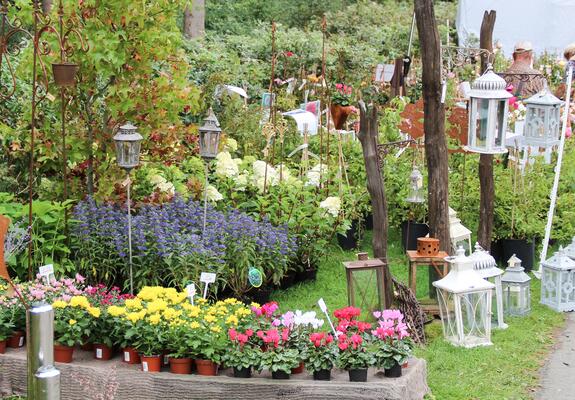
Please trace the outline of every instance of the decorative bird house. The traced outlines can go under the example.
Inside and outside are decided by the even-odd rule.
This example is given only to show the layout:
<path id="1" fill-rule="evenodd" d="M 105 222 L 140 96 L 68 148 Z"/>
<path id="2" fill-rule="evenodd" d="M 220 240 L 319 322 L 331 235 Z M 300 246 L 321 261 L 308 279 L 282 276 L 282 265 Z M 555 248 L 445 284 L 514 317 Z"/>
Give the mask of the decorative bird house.
<path id="1" fill-rule="evenodd" d="M 502 329 L 506 329 L 508 326 L 504 322 L 504 314 L 502 284 L 502 276 L 504 271 L 497 267 L 497 264 L 494 258 L 489 252 L 485 250 L 476 242 L 475 250 L 470 257 L 473 261 L 473 268 L 483 279 L 492 280 L 495 286 L 495 293 L 496 303 L 495 301 L 497 320 L 497 328 Z M 492 312 L 493 310 L 493 303 L 492 301 Z"/>
<path id="2" fill-rule="evenodd" d="M 120 127 L 119 131 L 113 138 L 115 142 L 117 163 L 122 168 L 128 171 L 139 165 L 139 163 L 141 142 L 144 138 L 137 132 L 137 128 L 129 122 Z"/>
<path id="3" fill-rule="evenodd" d="M 506 314 L 512 316 L 522 316 L 528 314 L 530 311 L 530 304 L 531 300 L 530 295 L 530 282 L 531 278 L 524 271 L 524 269 L 521 265 L 521 260 L 514 255 L 508 260 L 508 266 L 501 278 L 502 283 L 504 308 Z"/>
<path id="4" fill-rule="evenodd" d="M 348 300 L 348 304 L 352 306 L 359 307 L 363 310 L 375 311 L 385 308 L 384 269 L 386 264 L 379 259 L 364 259 L 363 254 L 361 253 L 357 255 L 362 259 L 343 263 L 346 271 Z"/>
<path id="5" fill-rule="evenodd" d="M 575 310 L 575 261 L 568 256 L 561 246 L 559 250 L 551 258 L 541 263 L 542 269 L 541 292 L 541 303 L 557 311 L 571 311 Z"/>
<path id="6" fill-rule="evenodd" d="M 548 148 L 559 144 L 561 123 L 560 118 L 560 109 L 563 102 L 556 97 L 546 88 L 542 92 L 538 93 L 524 101 L 526 108 L 526 114 L 524 130 L 524 143 L 528 145 Z"/>
<path id="7" fill-rule="evenodd" d="M 494 73 L 490 64 L 485 73 L 473 82 L 470 94 L 468 137 L 468 143 L 465 149 L 474 153 L 493 154 L 506 153 L 505 142 L 508 114 L 508 99 L 513 96 L 505 90 L 506 86 L 505 80 Z"/>
<path id="8" fill-rule="evenodd" d="M 204 159 L 214 159 L 218 153 L 221 131 L 219 122 L 212 109 L 210 108 L 207 116 L 204 120 L 203 126 L 199 128 L 200 140 L 199 146 L 200 148 L 200 156 Z"/>
<path id="9" fill-rule="evenodd" d="M 449 222 L 450 226 L 449 228 L 451 243 L 454 252 L 459 246 L 463 246 L 465 250 L 471 253 L 472 249 L 471 244 L 471 231 L 462 224 L 459 218 L 457 218 L 457 213 L 449 206 Z"/>
<path id="10" fill-rule="evenodd" d="M 481 277 L 473 268 L 473 260 L 465 256 L 465 250 L 459 246 L 455 256 L 445 258 L 451 265 L 451 269 L 447 276 L 432 283 L 437 289 L 444 336 L 453 345 L 469 348 L 479 346 L 491 345 L 491 303 L 492 293 L 495 286 Z"/>
<path id="11" fill-rule="evenodd" d="M 406 201 L 410 203 L 423 203 L 425 200 L 425 194 L 423 188 L 423 176 L 417 167 L 418 166 L 414 166 L 410 176 L 409 194 Z"/>

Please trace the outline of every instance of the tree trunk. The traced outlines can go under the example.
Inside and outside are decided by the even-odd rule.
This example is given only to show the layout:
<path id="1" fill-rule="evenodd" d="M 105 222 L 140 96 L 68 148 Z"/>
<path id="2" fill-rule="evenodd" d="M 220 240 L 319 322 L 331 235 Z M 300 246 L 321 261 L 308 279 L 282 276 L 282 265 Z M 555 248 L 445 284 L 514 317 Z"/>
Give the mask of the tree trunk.
<path id="1" fill-rule="evenodd" d="M 377 107 L 371 104 L 368 108 L 362 100 L 359 105 L 361 115 L 360 122 L 360 130 L 358 136 L 362 146 L 364 160 L 367 176 L 367 183 L 368 191 L 370 195 L 373 215 L 373 237 L 372 242 L 374 257 L 380 259 L 387 264 L 387 250 L 388 228 L 387 205 L 384 184 L 379 166 L 377 147 L 378 130 L 377 113 Z M 391 275 L 386 264 L 384 275 L 385 308 L 390 308 L 393 301 L 393 289 Z"/>
<path id="2" fill-rule="evenodd" d="M 490 250 L 493 227 L 494 211 L 494 198 L 495 194 L 494 183 L 493 160 L 493 155 L 487 154 L 481 154 L 479 164 L 480 198 L 480 209 L 478 233 L 478 242 L 486 250 Z M 485 11 L 480 32 L 480 47 L 493 52 L 492 39 L 494 26 L 496 18 L 496 11 L 493 10 L 489 11 Z M 485 71 L 488 62 L 487 57 L 482 55 L 482 71 Z"/>
<path id="3" fill-rule="evenodd" d="M 44 15 L 48 15 L 50 13 L 52 5 L 52 0 L 42 0 L 41 5 L 42 3 L 42 11 Z"/>
<path id="4" fill-rule="evenodd" d="M 200 37 L 204 35 L 205 29 L 205 0 L 194 0 L 190 10 L 190 6 L 186 6 L 184 13 L 184 20 L 183 27 L 184 35 L 187 39 L 191 39 Z"/>
<path id="5" fill-rule="evenodd" d="M 192 15 L 189 4 L 187 5 L 184 10 L 183 25 L 183 33 L 185 38 L 187 39 L 191 39 L 192 37 Z"/>
<path id="6" fill-rule="evenodd" d="M 415 11 L 419 37 L 421 46 L 424 115 L 425 150 L 428 174 L 428 208 L 430 232 L 430 236 L 439 239 L 441 249 L 449 252 L 451 248 L 449 229 L 448 204 L 448 154 L 445 133 L 445 113 L 444 106 L 441 102 L 442 83 L 441 74 L 442 65 L 441 60 L 441 44 L 437 27 L 432 0 L 415 0 Z"/>

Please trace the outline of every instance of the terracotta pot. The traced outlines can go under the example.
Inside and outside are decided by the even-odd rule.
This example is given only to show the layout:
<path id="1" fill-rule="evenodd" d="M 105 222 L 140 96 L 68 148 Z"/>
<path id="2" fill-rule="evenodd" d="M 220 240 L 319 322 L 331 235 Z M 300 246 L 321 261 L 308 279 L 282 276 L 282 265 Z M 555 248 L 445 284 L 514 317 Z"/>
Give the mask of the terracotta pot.
<path id="1" fill-rule="evenodd" d="M 170 368 L 170 372 L 176 374 L 190 374 L 192 366 L 192 360 L 189 358 L 171 358 L 170 356 L 169 360 Z"/>
<path id="2" fill-rule="evenodd" d="M 402 364 L 402 368 L 404 368 L 404 369 L 408 368 L 409 364 L 407 360 L 406 362 Z"/>
<path id="3" fill-rule="evenodd" d="M 141 362 L 140 357 L 138 353 L 134 348 L 128 347 L 122 349 L 122 361 L 129 364 L 138 364 Z"/>
<path id="4" fill-rule="evenodd" d="M 7 344 L 7 340 L 2 340 L 4 341 L 0 341 L 0 354 L 4 354 L 6 351 Z"/>
<path id="5" fill-rule="evenodd" d="M 300 362 L 299 366 L 295 368 L 292 368 L 291 371 L 292 374 L 298 374 L 303 373 L 304 369 L 304 363 L 302 362 Z"/>
<path id="6" fill-rule="evenodd" d="M 161 370 L 161 356 L 159 355 L 146 356 L 142 355 L 141 357 L 142 367 L 142 371 L 147 372 L 153 372 L 153 373 L 162 371 Z"/>
<path id="7" fill-rule="evenodd" d="M 74 347 L 65 346 L 56 344 L 54 344 L 54 361 L 64 363 L 70 363 L 73 361 L 73 357 Z"/>
<path id="8" fill-rule="evenodd" d="M 52 63 L 52 69 L 54 80 L 57 86 L 75 86 L 75 76 L 79 67 L 78 64 L 72 63 Z"/>
<path id="9" fill-rule="evenodd" d="M 198 375 L 207 376 L 216 376 L 217 374 L 217 364 L 211 361 L 207 360 L 196 359 L 195 362 L 197 369 L 197 371 Z"/>
<path id="10" fill-rule="evenodd" d="M 421 237 L 417 239 L 417 251 L 418 255 L 425 256 L 431 256 L 429 257 L 436 256 L 439 252 L 439 239 L 427 237 Z"/>
<path id="11" fill-rule="evenodd" d="M 112 358 L 113 353 L 112 349 L 108 346 L 104 344 L 94 344 L 94 358 L 100 360 L 108 360 Z"/>
<path id="12" fill-rule="evenodd" d="M 342 106 L 337 104 L 333 104 L 330 106 L 330 110 L 334 124 L 335 128 L 336 129 L 340 130 L 344 128 L 344 125 L 348 117 L 351 113 L 354 107 L 350 106 Z"/>
<path id="13" fill-rule="evenodd" d="M 7 346 L 11 348 L 19 348 L 24 346 L 25 340 L 25 332 L 21 331 L 16 331 L 14 332 L 13 332 L 12 336 L 8 338 Z"/>

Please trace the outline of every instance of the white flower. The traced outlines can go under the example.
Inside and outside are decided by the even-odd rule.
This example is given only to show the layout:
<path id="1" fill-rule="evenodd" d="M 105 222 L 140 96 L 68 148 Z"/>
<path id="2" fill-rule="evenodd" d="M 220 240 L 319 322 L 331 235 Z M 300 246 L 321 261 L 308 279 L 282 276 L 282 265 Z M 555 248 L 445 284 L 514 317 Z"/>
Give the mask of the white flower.
<path id="1" fill-rule="evenodd" d="M 307 173 L 307 179 L 306 186 L 314 186 L 318 187 L 320 184 L 320 174 L 323 181 L 325 180 L 328 170 L 326 165 L 318 163 L 311 169 Z"/>
<path id="2" fill-rule="evenodd" d="M 245 172 L 243 172 L 234 179 L 236 185 L 235 188 L 238 191 L 245 191 L 247 186 L 248 182 L 249 175 Z"/>
<path id="3" fill-rule="evenodd" d="M 227 137 L 223 149 L 228 152 L 232 153 L 236 151 L 237 151 L 238 147 L 237 141 L 235 139 Z"/>
<path id="4" fill-rule="evenodd" d="M 304 313 L 300 310 L 295 310 L 293 321 L 295 326 L 310 326 L 316 329 L 320 328 L 324 324 L 324 320 L 316 318 L 316 312 L 312 311 L 306 312 Z"/>
<path id="5" fill-rule="evenodd" d="M 334 217 L 338 217 L 341 207 L 341 201 L 339 197 L 332 196 L 327 198 L 320 203 L 320 208 L 325 209 L 327 213 L 328 213 Z"/>
<path id="6" fill-rule="evenodd" d="M 279 181 L 279 174 L 275 168 L 265 162 L 260 160 L 256 160 L 252 165 L 253 171 L 253 176 L 252 183 L 262 192 L 264 188 L 264 183 L 268 186 L 276 186 Z"/>
<path id="7" fill-rule="evenodd" d="M 156 174 L 157 175 L 153 175 L 150 179 L 150 183 L 156 186 L 163 183 L 166 183 L 167 181 L 165 178 L 160 175 Z"/>
<path id="8" fill-rule="evenodd" d="M 222 200 L 223 198 L 222 194 L 217 190 L 217 188 L 211 185 L 207 185 L 207 199 L 214 202 Z"/>
<path id="9" fill-rule="evenodd" d="M 219 153 L 216 157 L 216 169 L 215 174 L 226 177 L 234 177 L 238 175 L 239 171 L 238 165 L 232 158 L 229 152 L 225 151 Z"/>
<path id="10" fill-rule="evenodd" d="M 173 195 L 175 194 L 175 187 L 173 184 L 173 183 L 165 181 L 167 182 L 158 183 L 155 187 L 161 191 L 159 192 L 167 193 Z"/>

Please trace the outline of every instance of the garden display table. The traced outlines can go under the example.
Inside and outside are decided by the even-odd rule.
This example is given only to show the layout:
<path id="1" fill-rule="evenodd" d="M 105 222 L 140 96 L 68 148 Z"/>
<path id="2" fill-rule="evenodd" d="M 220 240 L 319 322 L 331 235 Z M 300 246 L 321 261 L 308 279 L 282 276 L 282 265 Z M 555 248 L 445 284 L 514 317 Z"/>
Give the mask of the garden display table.
<path id="1" fill-rule="evenodd" d="M 435 256 L 419 255 L 416 250 L 407 250 L 407 254 L 409 261 L 409 286 L 415 296 L 416 296 L 417 282 L 417 271 L 418 267 L 432 267 L 440 278 L 443 278 L 448 272 L 448 264 L 444 259 L 449 255 L 446 251 L 441 251 Z M 427 304 L 423 302 L 421 305 L 424 311 L 433 314 L 439 314 L 439 308 L 437 303 L 433 302 Z"/>
<path id="2" fill-rule="evenodd" d="M 119 355 L 108 361 L 93 360 L 93 353 L 76 350 L 75 361 L 70 364 L 56 363 L 56 368 L 61 371 L 61 398 L 67 400 L 94 400 L 98 399 L 115 400 L 156 399 L 225 399 L 244 400 L 263 399 L 302 400 L 306 399 L 323 400 L 343 399 L 352 400 L 422 400 L 428 391 L 426 380 L 426 360 L 414 358 L 409 359 L 409 366 L 403 370 L 403 376 L 399 378 L 384 378 L 383 373 L 370 369 L 367 383 L 348 382 L 348 372 L 337 370 L 332 371 L 332 381 L 314 381 L 310 374 L 306 372 L 292 376 L 290 380 L 284 381 L 272 380 L 266 371 L 249 379 L 233 378 L 232 370 L 222 370 L 218 376 L 210 377 L 191 375 L 176 375 L 168 372 L 154 373 L 141 372 L 139 365 L 129 365 L 121 362 Z M 26 349 L 10 349 L 7 353 L 0 355 L 0 397 L 11 395 L 24 395 L 26 391 Z"/>

